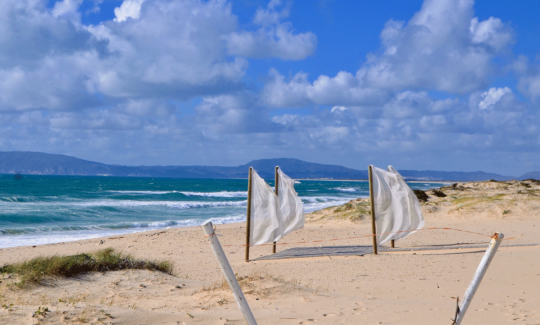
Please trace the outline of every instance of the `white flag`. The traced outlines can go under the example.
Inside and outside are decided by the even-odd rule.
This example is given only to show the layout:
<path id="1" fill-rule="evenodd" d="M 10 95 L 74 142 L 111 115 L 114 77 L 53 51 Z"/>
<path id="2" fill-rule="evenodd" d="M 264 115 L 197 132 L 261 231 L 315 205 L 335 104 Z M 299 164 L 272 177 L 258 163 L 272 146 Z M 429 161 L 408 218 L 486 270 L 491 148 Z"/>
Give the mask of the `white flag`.
<path id="1" fill-rule="evenodd" d="M 279 199 L 275 194 L 270 186 L 253 170 L 251 177 L 251 210 L 250 233 L 250 245 L 258 245 L 277 241 L 282 238 L 283 233 L 282 218 Z"/>
<path id="2" fill-rule="evenodd" d="M 425 223 L 421 210 L 421 206 L 416 196 L 398 172 L 391 166 L 388 167 L 388 171 L 372 166 L 372 171 L 373 193 L 378 242 L 379 245 L 392 240 L 403 238 L 412 233 L 416 232 L 415 229 L 421 229 Z"/>
<path id="3" fill-rule="evenodd" d="M 302 200 L 299 198 L 297 193 L 294 188 L 294 180 L 283 173 L 281 169 L 278 169 L 278 196 L 280 200 L 282 220 L 284 230 L 283 235 L 284 236 L 294 231 L 304 227 L 305 218 L 304 213 L 304 206 Z"/>

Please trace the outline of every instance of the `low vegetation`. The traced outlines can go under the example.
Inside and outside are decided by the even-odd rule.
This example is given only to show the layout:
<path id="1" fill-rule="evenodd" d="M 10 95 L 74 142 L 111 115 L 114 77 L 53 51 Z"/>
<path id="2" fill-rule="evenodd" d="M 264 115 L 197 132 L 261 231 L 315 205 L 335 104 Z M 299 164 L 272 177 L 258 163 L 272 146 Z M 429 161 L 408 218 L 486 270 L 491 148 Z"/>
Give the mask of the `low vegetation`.
<path id="1" fill-rule="evenodd" d="M 446 197 L 447 195 L 443 192 L 441 190 L 433 189 L 432 192 L 435 196 L 440 197 Z"/>
<path id="2" fill-rule="evenodd" d="M 426 192 L 422 190 L 413 190 L 414 193 L 420 202 L 427 202 L 428 198 L 428 196 Z"/>
<path id="3" fill-rule="evenodd" d="M 108 248 L 92 253 L 84 253 L 75 255 L 67 256 L 38 257 L 21 263 L 6 265 L 0 268 L 0 273 L 18 276 L 16 286 L 20 288 L 30 284 L 40 284 L 47 277 L 72 277 L 83 273 L 113 271 L 128 269 L 142 269 L 160 271 L 168 274 L 172 274 L 172 264 L 165 261 L 158 262 L 143 260 L 137 260 L 130 256 L 115 252 L 112 248 Z"/>

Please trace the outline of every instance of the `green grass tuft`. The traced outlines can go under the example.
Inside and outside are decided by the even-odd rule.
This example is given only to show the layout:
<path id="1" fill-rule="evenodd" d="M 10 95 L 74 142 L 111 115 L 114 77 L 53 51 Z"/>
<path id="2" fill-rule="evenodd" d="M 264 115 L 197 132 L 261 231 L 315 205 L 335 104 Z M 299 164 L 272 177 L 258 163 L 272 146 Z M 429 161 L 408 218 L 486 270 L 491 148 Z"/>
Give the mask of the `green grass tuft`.
<path id="1" fill-rule="evenodd" d="M 107 248 L 93 253 L 84 253 L 75 255 L 67 256 L 38 257 L 31 260 L 20 263 L 1 266 L 0 273 L 14 274 L 20 276 L 17 286 L 21 288 L 29 284 L 40 284 L 45 277 L 72 277 L 83 273 L 113 271 L 128 269 L 142 269 L 160 271 L 168 274 L 172 274 L 172 264 L 165 261 L 158 262 L 142 260 L 137 260 L 128 255 L 124 255 L 115 251 L 111 248 Z"/>

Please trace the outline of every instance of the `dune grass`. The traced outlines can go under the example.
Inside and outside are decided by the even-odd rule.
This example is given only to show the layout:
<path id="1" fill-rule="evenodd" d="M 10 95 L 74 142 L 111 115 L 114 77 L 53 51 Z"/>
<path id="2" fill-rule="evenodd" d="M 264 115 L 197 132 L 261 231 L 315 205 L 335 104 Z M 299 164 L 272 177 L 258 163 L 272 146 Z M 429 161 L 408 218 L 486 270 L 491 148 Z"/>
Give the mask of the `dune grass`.
<path id="1" fill-rule="evenodd" d="M 72 277 L 83 273 L 113 271 L 128 269 L 142 269 L 160 271 L 168 274 L 172 274 L 172 264 L 166 261 L 154 262 L 156 261 L 137 260 L 129 255 L 124 255 L 111 248 L 107 248 L 93 253 L 85 253 L 67 256 L 59 256 L 39 257 L 23 262 L 15 264 L 5 265 L 0 268 L 0 273 L 5 274 L 12 274 L 18 277 L 17 287 L 22 288 L 30 284 L 39 284 L 47 277 Z"/>

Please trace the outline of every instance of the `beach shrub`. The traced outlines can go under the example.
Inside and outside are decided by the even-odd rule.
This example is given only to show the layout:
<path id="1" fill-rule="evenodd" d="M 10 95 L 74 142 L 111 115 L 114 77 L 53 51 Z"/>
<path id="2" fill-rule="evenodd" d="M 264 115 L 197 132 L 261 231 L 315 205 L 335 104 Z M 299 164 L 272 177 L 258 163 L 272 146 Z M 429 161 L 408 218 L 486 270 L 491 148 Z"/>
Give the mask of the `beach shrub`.
<path id="1" fill-rule="evenodd" d="M 420 202 L 427 202 L 428 198 L 428 196 L 425 191 L 419 190 L 413 190 L 413 191 Z"/>
<path id="2" fill-rule="evenodd" d="M 526 181 L 537 184 L 540 184 L 540 180 L 534 179 L 526 179 L 522 181 Z"/>
<path id="3" fill-rule="evenodd" d="M 20 276 L 17 286 L 22 288 L 28 284 L 40 284 L 44 277 L 72 277 L 83 273 L 113 271 L 128 269 L 144 269 L 164 272 L 168 274 L 172 274 L 172 264 L 165 261 L 158 262 L 145 260 L 137 260 L 129 255 L 124 255 L 115 251 L 111 248 L 107 248 L 93 253 L 85 253 L 67 256 L 61 256 L 39 257 L 20 263 L 1 266 L 0 273 L 16 274 Z"/>
<path id="4" fill-rule="evenodd" d="M 349 202 L 345 204 L 340 206 L 333 211 L 335 212 L 342 212 L 344 211 L 353 209 L 353 204 L 350 202 Z"/>
<path id="5" fill-rule="evenodd" d="M 435 196 L 440 197 L 446 197 L 447 195 L 443 192 L 439 190 L 435 189 L 432 190 L 432 191 Z"/>
<path id="6" fill-rule="evenodd" d="M 520 184 L 525 187 L 528 188 L 532 187 L 530 185 L 530 184 L 523 182 L 520 183 Z"/>

